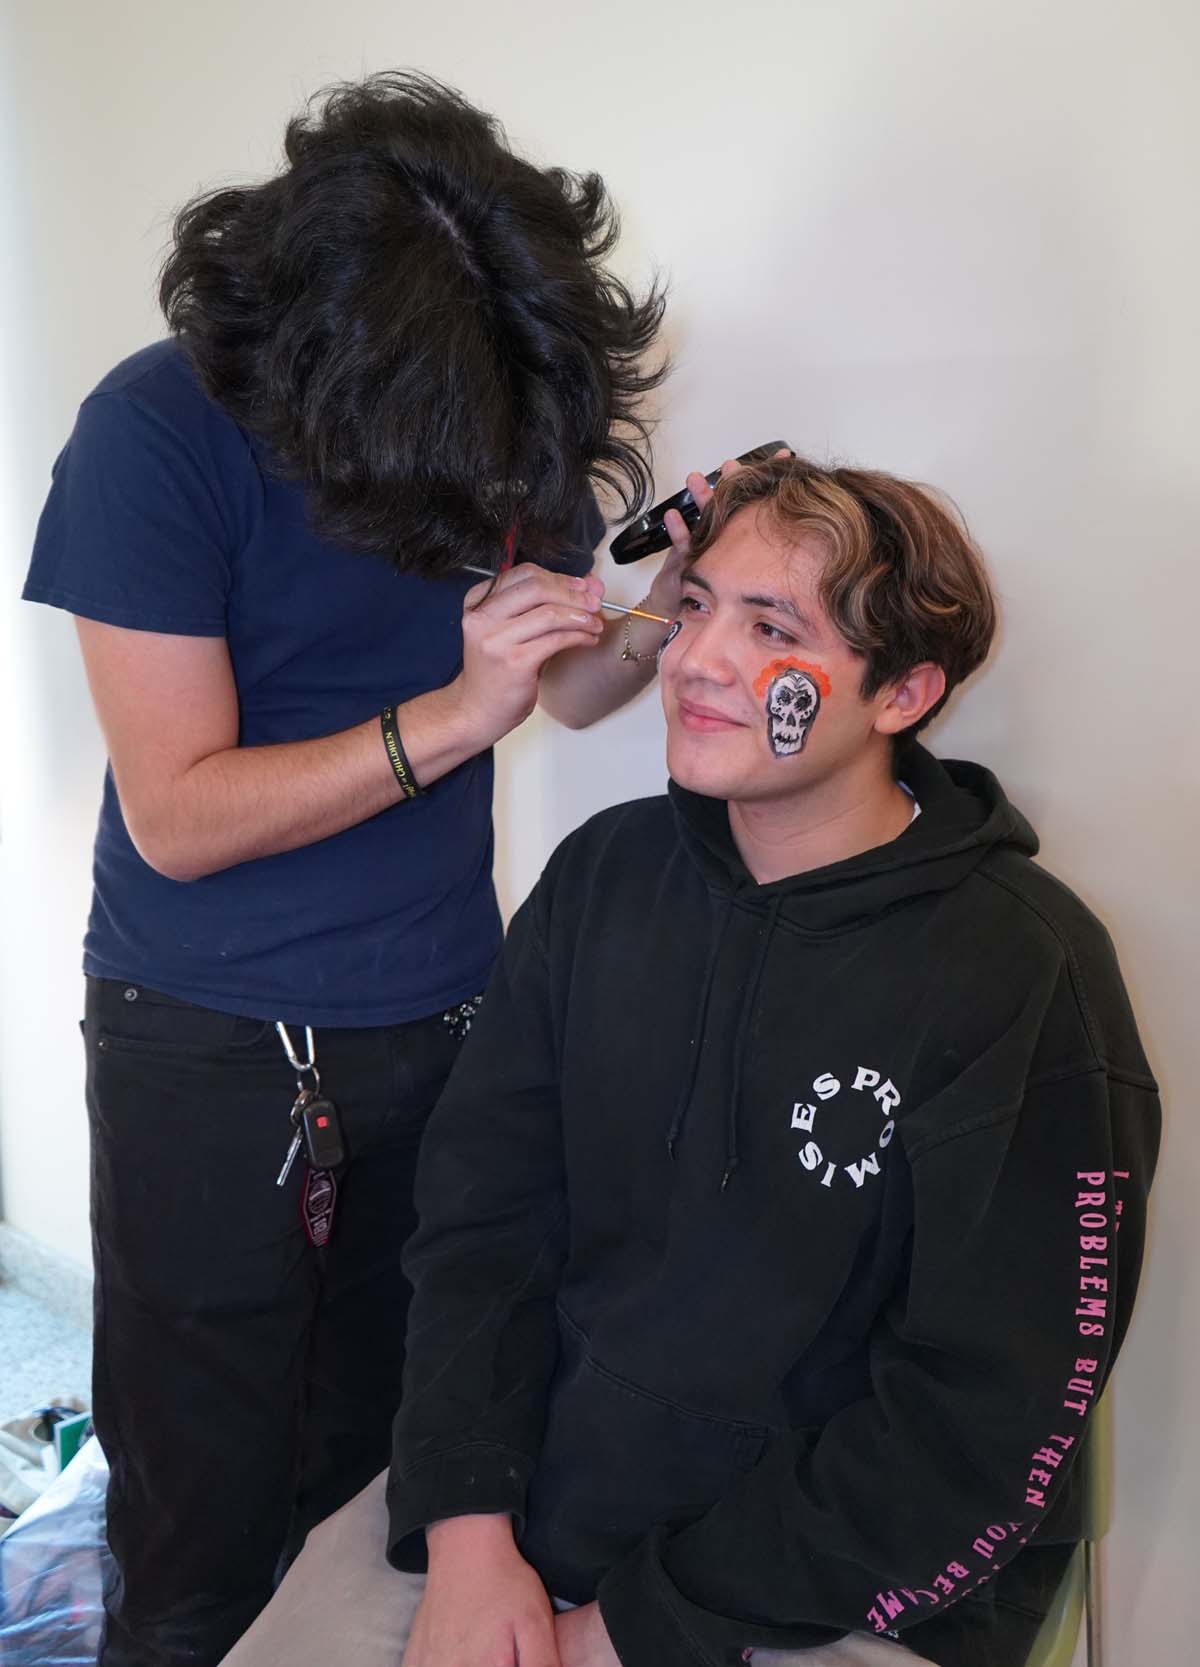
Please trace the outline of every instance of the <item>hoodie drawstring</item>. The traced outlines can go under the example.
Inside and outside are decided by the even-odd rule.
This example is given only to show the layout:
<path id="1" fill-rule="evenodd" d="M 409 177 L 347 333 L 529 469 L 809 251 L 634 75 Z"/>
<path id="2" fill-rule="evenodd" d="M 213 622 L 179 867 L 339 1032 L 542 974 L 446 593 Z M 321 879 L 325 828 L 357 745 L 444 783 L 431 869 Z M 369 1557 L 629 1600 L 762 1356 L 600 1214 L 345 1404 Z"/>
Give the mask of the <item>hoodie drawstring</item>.
<path id="1" fill-rule="evenodd" d="M 780 893 L 771 899 L 752 975 L 746 986 L 736 1037 L 734 1075 L 730 1098 L 727 1134 L 727 1150 L 720 1190 L 724 1192 L 734 1171 L 739 1167 L 738 1131 L 741 1114 L 745 1056 L 747 1050 L 750 1029 L 771 941 L 774 935 L 784 895 Z"/>
<path id="2" fill-rule="evenodd" d="M 734 1073 L 729 1104 L 725 1161 L 720 1190 L 724 1192 L 734 1171 L 739 1167 L 738 1132 L 741 1115 L 745 1057 L 751 1025 L 770 947 L 784 899 L 782 892 L 773 898 L 768 908 L 752 972 L 745 986 L 734 1043 Z M 697 1077 L 713 987 L 722 944 L 733 908 L 733 897 L 726 897 L 709 956 L 693 1034 L 690 1066 L 669 1126 L 666 1142 L 668 1152 L 673 1160 L 682 1135 Z"/>
<path id="3" fill-rule="evenodd" d="M 693 1034 L 691 1061 L 688 1074 L 674 1111 L 666 1139 L 667 1150 L 673 1161 L 676 1146 L 681 1135 L 697 1076 L 711 993 L 721 946 L 732 909 L 732 899 L 726 896 L 711 949 Z"/>

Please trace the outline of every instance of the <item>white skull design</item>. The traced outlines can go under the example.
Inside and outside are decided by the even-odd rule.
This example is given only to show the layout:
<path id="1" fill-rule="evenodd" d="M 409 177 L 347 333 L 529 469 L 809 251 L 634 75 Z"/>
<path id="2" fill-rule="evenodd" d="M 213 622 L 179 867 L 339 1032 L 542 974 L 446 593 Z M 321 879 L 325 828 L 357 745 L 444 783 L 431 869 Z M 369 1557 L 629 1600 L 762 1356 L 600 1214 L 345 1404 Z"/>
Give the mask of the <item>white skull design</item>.
<path id="1" fill-rule="evenodd" d="M 769 687 L 767 701 L 770 746 L 776 757 L 788 757 L 803 751 L 809 729 L 819 710 L 821 696 L 815 681 L 806 673 L 795 668 L 789 668 L 774 678 Z"/>

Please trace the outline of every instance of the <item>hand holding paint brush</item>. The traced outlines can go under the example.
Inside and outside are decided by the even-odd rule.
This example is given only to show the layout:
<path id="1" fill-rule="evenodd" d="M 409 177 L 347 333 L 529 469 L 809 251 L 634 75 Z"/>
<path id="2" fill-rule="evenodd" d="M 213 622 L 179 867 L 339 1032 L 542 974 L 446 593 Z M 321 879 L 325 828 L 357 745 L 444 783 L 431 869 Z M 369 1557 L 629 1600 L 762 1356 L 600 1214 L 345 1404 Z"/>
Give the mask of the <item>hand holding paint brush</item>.
<path id="1" fill-rule="evenodd" d="M 770 443 L 738 458 L 726 460 L 718 470 L 707 476 L 697 471 L 687 475 L 686 489 L 627 528 L 613 543 L 612 553 L 617 562 L 629 562 L 662 547 L 664 532 L 671 551 L 656 575 L 645 601 L 632 607 L 601 597 L 600 608 L 627 618 L 624 661 L 650 661 L 665 642 L 661 633 L 646 633 L 642 641 L 634 641 L 630 622 L 644 620 L 655 626 L 674 627 L 680 607 L 680 580 L 684 563 L 690 551 L 690 527 L 710 502 L 716 481 L 765 456 L 791 456 L 791 449 L 784 443 L 774 448 Z M 465 564 L 462 571 L 495 581 L 500 573 L 480 565 Z"/>
<path id="2" fill-rule="evenodd" d="M 655 621 L 664 625 L 671 625 L 672 618 L 637 607 L 629 607 L 603 598 L 600 602 L 601 608 L 622 615 Z M 495 579 L 499 576 L 497 572 L 479 565 L 465 564 L 461 571 L 484 578 Z"/>

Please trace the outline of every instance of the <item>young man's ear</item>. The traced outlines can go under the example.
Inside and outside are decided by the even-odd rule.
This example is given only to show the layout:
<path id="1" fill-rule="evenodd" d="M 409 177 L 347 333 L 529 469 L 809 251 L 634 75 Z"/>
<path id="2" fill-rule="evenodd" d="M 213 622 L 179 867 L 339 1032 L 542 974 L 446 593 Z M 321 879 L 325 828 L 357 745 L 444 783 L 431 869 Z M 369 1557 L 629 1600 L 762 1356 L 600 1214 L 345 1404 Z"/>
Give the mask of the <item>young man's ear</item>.
<path id="1" fill-rule="evenodd" d="M 911 669 L 902 680 L 885 692 L 885 701 L 878 711 L 874 726 L 877 732 L 887 735 L 896 735 L 918 723 L 945 693 L 946 681 L 944 670 L 933 662 L 924 662 Z"/>

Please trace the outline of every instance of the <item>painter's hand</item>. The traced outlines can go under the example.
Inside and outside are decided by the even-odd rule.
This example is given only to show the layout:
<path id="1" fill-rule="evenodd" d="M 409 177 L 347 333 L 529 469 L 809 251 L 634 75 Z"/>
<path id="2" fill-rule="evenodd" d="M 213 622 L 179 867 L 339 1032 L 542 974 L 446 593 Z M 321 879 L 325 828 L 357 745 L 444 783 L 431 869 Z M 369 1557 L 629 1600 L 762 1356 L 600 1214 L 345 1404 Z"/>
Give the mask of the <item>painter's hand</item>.
<path id="1" fill-rule="evenodd" d="M 671 509 L 664 516 L 664 524 L 671 541 L 671 553 L 664 563 L 655 584 L 666 575 L 671 574 L 678 589 L 680 574 L 691 549 L 691 532 L 679 510 Z M 698 471 L 687 474 L 686 485 L 701 512 L 706 508 L 712 496 L 712 490 L 704 474 Z M 722 475 L 735 471 L 739 466 L 735 460 L 727 460 L 721 467 Z M 677 600 L 673 613 L 679 612 Z"/>
<path id="2" fill-rule="evenodd" d="M 671 533 L 672 549 L 659 569 L 645 599 L 645 604 L 651 611 L 673 620 L 679 614 L 681 606 L 681 582 L 685 558 L 690 547 L 690 537 L 686 525 L 677 511 L 670 511 L 667 518 L 668 529 Z M 678 530 L 672 523 L 678 522 Z"/>
<path id="3" fill-rule="evenodd" d="M 679 510 L 671 510 L 666 513 L 664 524 L 670 536 L 672 548 L 671 554 L 666 560 L 655 582 L 656 587 L 661 579 L 670 575 L 676 584 L 674 608 L 660 610 L 673 616 L 679 612 L 678 586 L 683 564 L 690 553 L 691 533 Z M 686 485 L 701 512 L 706 508 L 714 493 L 704 474 L 694 471 L 686 477 Z M 733 459 L 728 459 L 721 464 L 720 475 L 725 479 L 746 466 Z M 785 446 L 775 453 L 776 458 L 794 455 Z"/>
<path id="4" fill-rule="evenodd" d="M 552 1608 L 539 1576 L 516 1549 L 507 1515 L 459 1517 L 431 1525 L 426 1532 L 429 1554 L 429 1571 L 401 1667 L 560 1667 Z"/>
<path id="5" fill-rule="evenodd" d="M 671 551 L 660 568 L 647 597 L 647 606 L 653 611 L 674 620 L 681 611 L 681 583 L 684 566 L 691 549 L 691 533 L 679 510 L 669 510 L 663 520 L 671 541 Z M 693 472 L 686 477 L 686 484 L 699 508 L 703 510 L 712 497 L 712 489 L 703 473 Z M 740 466 L 731 459 L 722 465 L 722 474 L 736 470 Z"/>
<path id="6" fill-rule="evenodd" d="M 593 646 L 604 630 L 599 610 L 604 586 L 594 577 L 579 578 L 549 571 L 533 564 L 523 564 L 504 573 L 495 583 L 485 582 L 471 588 L 465 599 L 463 617 L 463 670 L 452 688 L 463 724 L 482 750 L 528 718 L 537 700 L 539 675 L 546 662 L 565 649 Z"/>
<path id="7" fill-rule="evenodd" d="M 622 1667 L 611 1642 L 597 1602 L 593 1602 L 579 1608 L 559 1614 L 555 1620 L 555 1630 L 561 1667 Z"/>

